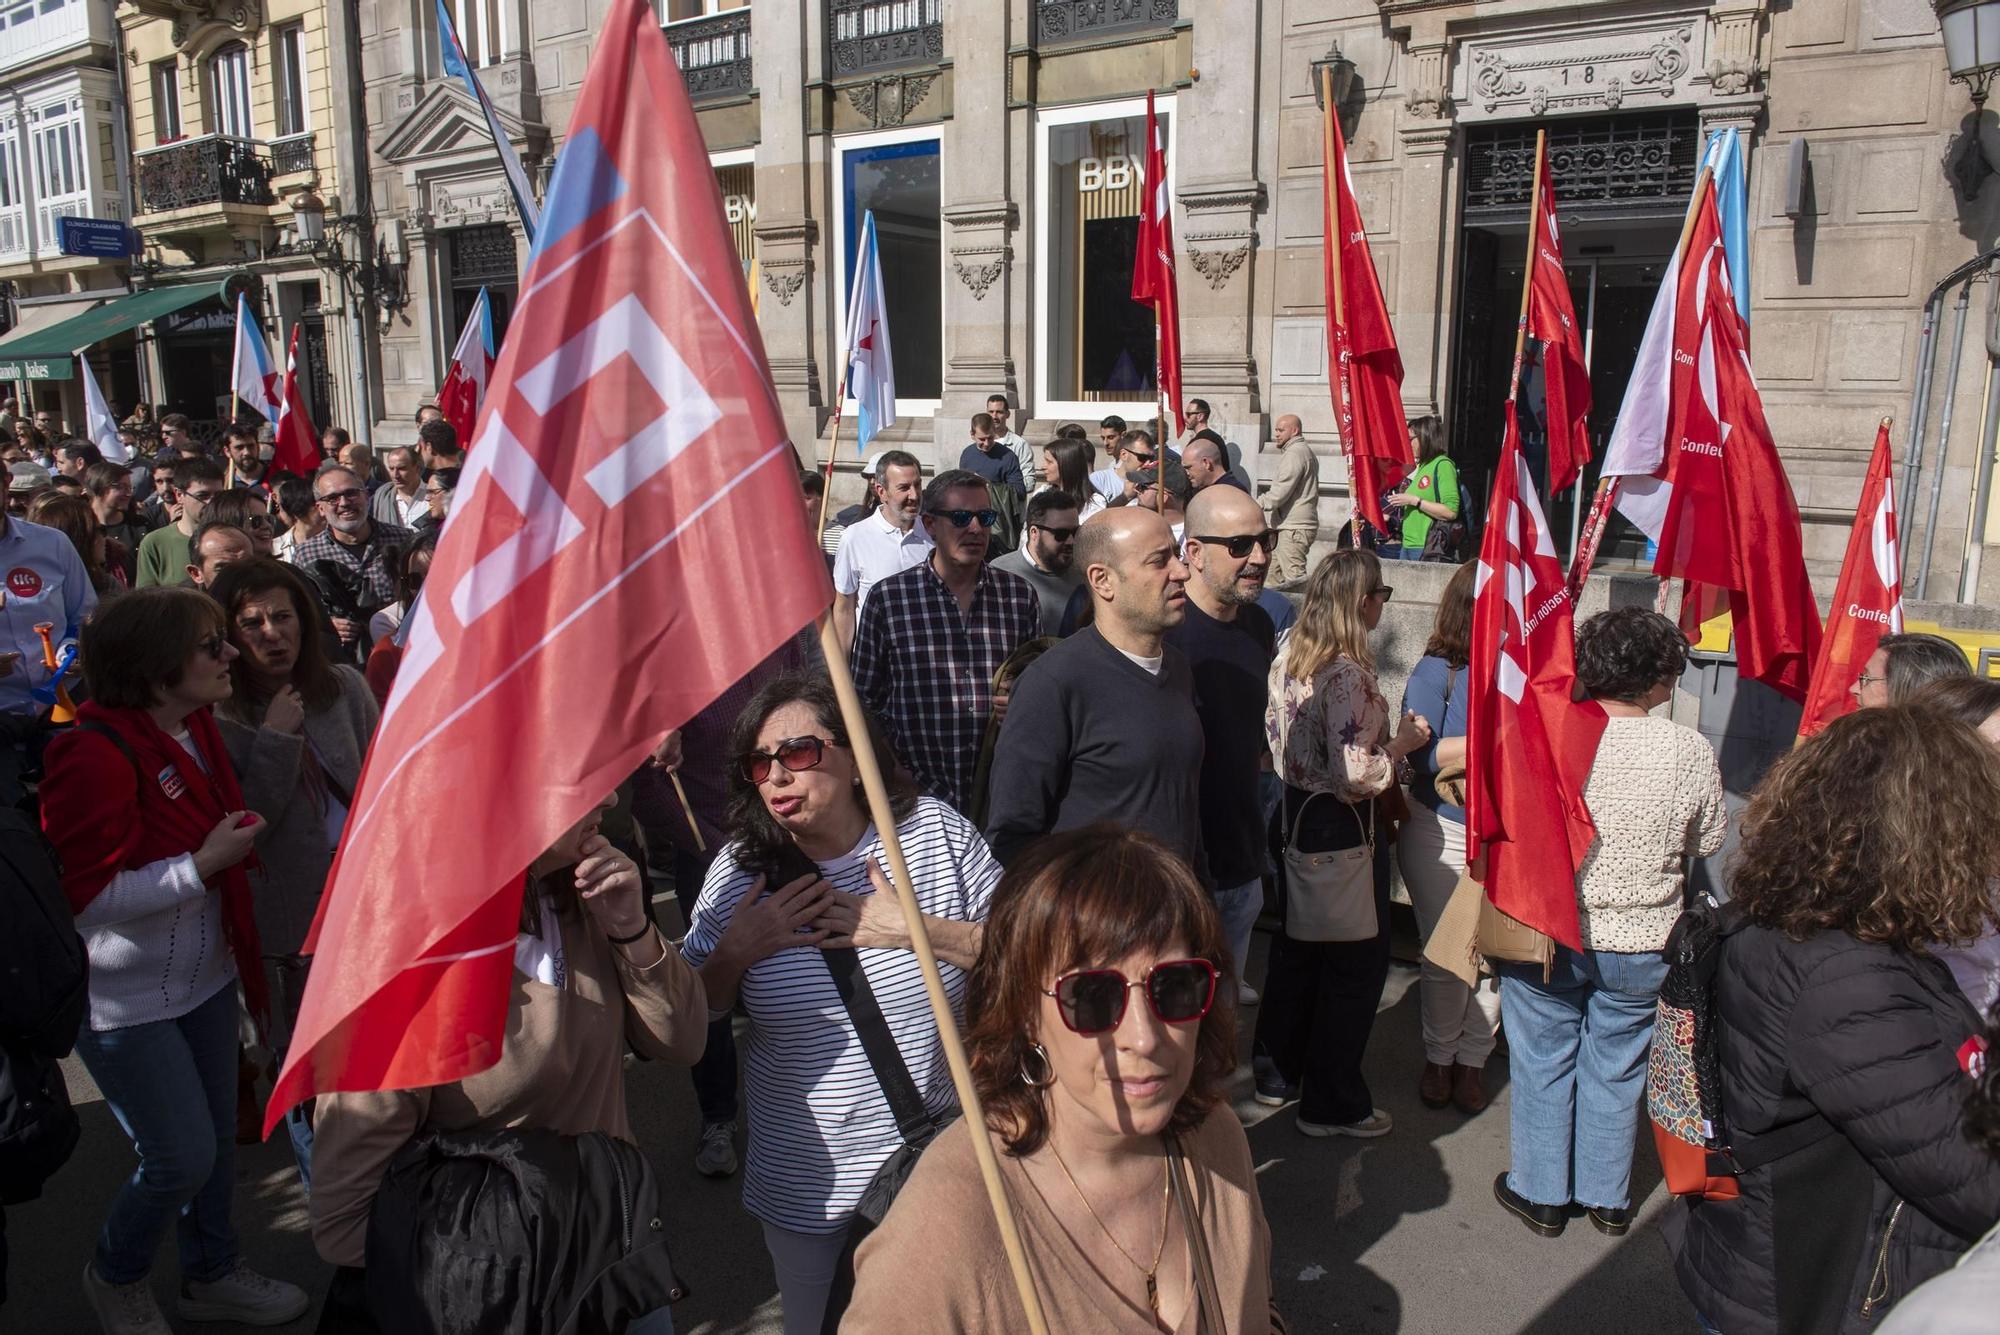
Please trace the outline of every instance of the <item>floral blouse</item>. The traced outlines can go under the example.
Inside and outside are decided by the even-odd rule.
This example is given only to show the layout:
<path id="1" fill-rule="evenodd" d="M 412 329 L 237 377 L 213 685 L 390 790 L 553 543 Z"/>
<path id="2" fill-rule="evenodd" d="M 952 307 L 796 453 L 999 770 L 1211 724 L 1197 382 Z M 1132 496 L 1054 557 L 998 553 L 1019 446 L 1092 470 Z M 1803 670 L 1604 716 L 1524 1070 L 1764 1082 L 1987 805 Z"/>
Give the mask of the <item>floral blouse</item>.
<path id="1" fill-rule="evenodd" d="M 1338 657 L 1307 682 L 1286 673 L 1286 642 L 1281 637 L 1270 673 L 1266 721 L 1267 739 L 1277 773 L 1287 783 L 1302 790 L 1330 792 L 1342 801 L 1359 802 L 1385 792 L 1395 781 L 1395 767 L 1385 748 L 1389 735 L 1389 707 L 1372 672 L 1345 656 Z"/>

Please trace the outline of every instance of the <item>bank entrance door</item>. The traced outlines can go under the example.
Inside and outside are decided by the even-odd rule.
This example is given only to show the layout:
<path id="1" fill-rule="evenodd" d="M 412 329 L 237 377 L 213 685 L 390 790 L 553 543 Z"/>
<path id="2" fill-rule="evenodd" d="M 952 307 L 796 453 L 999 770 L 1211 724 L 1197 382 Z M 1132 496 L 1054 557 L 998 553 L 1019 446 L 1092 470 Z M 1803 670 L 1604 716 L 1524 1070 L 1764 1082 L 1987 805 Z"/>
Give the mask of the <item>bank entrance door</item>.
<path id="1" fill-rule="evenodd" d="M 1549 495 L 1544 404 L 1538 350 L 1531 339 L 1519 402 L 1523 444 L 1552 524 L 1564 538 L 1562 556 L 1570 556 L 1568 538 L 1586 514 L 1648 317 L 1680 227 L 1699 157 L 1699 128 L 1693 113 L 1666 112 L 1559 122 L 1550 127 L 1550 165 L 1557 192 L 1571 298 L 1583 330 L 1593 392 L 1589 428 L 1593 457 L 1581 483 L 1569 492 Z M 1512 124 L 1469 131 L 1454 380 L 1449 421 L 1453 456 L 1471 483 L 1476 506 L 1484 507 L 1500 443 L 1520 308 L 1536 126 Z M 1644 537 L 1614 513 L 1599 560 L 1612 563 L 1642 557 Z"/>

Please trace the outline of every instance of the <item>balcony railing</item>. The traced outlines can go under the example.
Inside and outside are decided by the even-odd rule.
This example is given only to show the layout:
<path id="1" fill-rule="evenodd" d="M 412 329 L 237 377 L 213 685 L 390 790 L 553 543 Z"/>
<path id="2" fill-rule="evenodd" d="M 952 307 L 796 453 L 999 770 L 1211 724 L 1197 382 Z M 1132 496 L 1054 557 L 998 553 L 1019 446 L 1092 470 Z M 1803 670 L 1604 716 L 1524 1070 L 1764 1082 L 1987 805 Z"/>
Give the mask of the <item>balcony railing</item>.
<path id="1" fill-rule="evenodd" d="M 314 136 L 311 131 L 270 140 L 267 146 L 271 174 L 277 176 L 314 171 L 316 166 Z"/>
<path id="2" fill-rule="evenodd" d="M 1115 36 L 1147 30 L 1171 28 L 1178 20 L 1179 0 L 1036 0 L 1035 33 L 1037 44 Z"/>
<path id="3" fill-rule="evenodd" d="M 936 64 L 942 60 L 942 0 L 831 0 L 829 12 L 834 77 L 845 77 L 882 69 L 921 64 Z"/>
<path id="4" fill-rule="evenodd" d="M 141 212 L 156 213 L 207 204 L 269 205 L 277 201 L 269 183 L 273 168 L 255 141 L 215 135 L 207 135 L 145 150 L 135 155 Z"/>
<path id="5" fill-rule="evenodd" d="M 751 50 L 751 12 L 747 7 L 669 24 L 664 29 L 691 99 L 695 101 L 748 95 L 754 89 Z"/>

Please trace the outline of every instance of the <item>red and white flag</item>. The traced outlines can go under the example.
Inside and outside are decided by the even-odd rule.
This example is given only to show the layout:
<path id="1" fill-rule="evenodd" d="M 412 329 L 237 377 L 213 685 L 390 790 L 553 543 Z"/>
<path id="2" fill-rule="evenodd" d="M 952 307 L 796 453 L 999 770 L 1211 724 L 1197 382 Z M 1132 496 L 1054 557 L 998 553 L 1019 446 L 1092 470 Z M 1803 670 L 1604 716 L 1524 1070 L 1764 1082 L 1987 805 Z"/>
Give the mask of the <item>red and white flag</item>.
<path id="1" fill-rule="evenodd" d="M 1147 143 L 1138 241 L 1131 291 L 1132 300 L 1153 306 L 1158 332 L 1157 392 L 1167 401 L 1178 431 L 1184 428 L 1178 316 L 1178 299 L 1171 197 L 1163 132 L 1156 117 L 1154 92 L 1149 89 L 1147 96 Z"/>
<path id="2" fill-rule="evenodd" d="M 438 393 L 438 405 L 446 420 L 454 429 L 462 448 L 471 441 L 479 410 L 484 400 L 496 360 L 488 291 L 482 287 L 452 355 L 450 366 Z"/>
<path id="3" fill-rule="evenodd" d="M 1348 455 L 1356 508 L 1379 530 L 1388 530 L 1380 499 L 1386 487 L 1401 480 L 1414 464 L 1401 397 L 1403 368 L 1353 186 L 1338 116 L 1330 102 L 1325 114 L 1325 160 L 1323 172 L 1323 263 L 1333 399 L 1343 451 Z"/>
<path id="4" fill-rule="evenodd" d="M 1583 340 L 1565 271 L 1554 188 L 1548 171 L 1546 141 L 1541 142 L 1540 191 L 1536 204 L 1535 251 L 1531 258 L 1527 328 L 1530 336 L 1542 343 L 1550 495 L 1575 487 L 1591 457 L 1588 423 L 1592 398 Z"/>
<path id="5" fill-rule="evenodd" d="M 387 707 L 375 736 L 320 912 L 310 984 L 265 1123 L 316 1092 L 435 1085 L 482 1071 L 500 1056 L 525 868 L 637 767 L 649 750 L 828 606 L 832 594 L 824 560 L 798 515 L 798 473 L 701 133 L 653 7 L 644 0 L 614 0 L 601 30 L 553 181 L 518 304 Z M 449 795 L 453 820 L 425 823 L 408 818 Z"/>
<path id="6" fill-rule="evenodd" d="M 1483 886 L 1497 908 L 1575 950 L 1582 947 L 1574 879 L 1597 833 L 1582 794 L 1606 720 L 1595 702 L 1574 702 L 1573 606 L 1555 541 L 1522 451 L 1514 406 L 1510 402 L 1477 571 L 1470 654 L 1467 748 L 1467 858 L 1485 857 Z"/>
<path id="7" fill-rule="evenodd" d="M 249 308 L 246 294 L 239 292 L 237 298 L 232 367 L 232 390 L 236 397 L 266 420 L 275 423 L 280 411 L 279 378 L 272 366 L 261 330 Z"/>
<path id="8" fill-rule="evenodd" d="M 1819 653 L 1815 662 L 1798 734 L 1809 737 L 1857 706 L 1852 690 L 1883 635 L 1903 632 L 1903 615 L 1897 519 L 1888 421 L 1881 423 Z"/>
<path id="9" fill-rule="evenodd" d="M 320 457 L 318 434 L 305 406 L 298 380 L 296 362 L 300 325 L 295 323 L 290 337 L 281 398 L 276 419 L 273 464 L 277 469 L 310 479 L 318 465 Z"/>

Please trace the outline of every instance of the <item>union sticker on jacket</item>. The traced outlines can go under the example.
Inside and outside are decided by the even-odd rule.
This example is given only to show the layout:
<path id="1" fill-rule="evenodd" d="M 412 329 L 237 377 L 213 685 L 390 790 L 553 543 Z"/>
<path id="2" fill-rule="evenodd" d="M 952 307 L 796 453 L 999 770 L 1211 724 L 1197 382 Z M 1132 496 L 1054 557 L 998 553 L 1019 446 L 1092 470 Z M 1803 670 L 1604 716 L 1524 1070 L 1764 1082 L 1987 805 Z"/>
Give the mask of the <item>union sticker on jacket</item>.
<path id="1" fill-rule="evenodd" d="M 186 792 L 186 785 L 176 766 L 171 764 L 159 771 L 158 782 L 167 798 L 171 800 L 177 800 Z"/>

